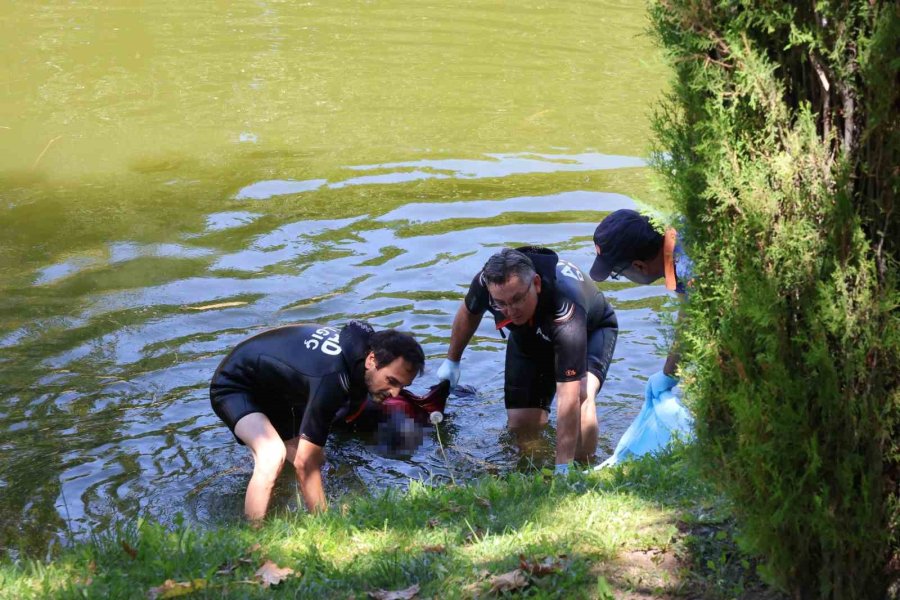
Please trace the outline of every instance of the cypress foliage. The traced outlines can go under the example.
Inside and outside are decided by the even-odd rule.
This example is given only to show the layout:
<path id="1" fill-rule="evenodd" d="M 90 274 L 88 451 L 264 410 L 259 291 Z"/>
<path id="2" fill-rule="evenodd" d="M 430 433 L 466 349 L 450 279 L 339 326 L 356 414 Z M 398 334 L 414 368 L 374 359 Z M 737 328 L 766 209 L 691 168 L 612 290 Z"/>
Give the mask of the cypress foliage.
<path id="1" fill-rule="evenodd" d="M 711 0 L 650 0 L 653 30 L 674 68 L 673 90 L 655 117 L 659 146 L 657 165 L 675 205 L 684 216 L 688 252 L 694 260 L 694 289 L 679 334 L 684 353 L 682 374 L 697 417 L 698 442 L 709 472 L 735 502 L 748 548 L 763 556 L 769 578 L 798 598 L 879 598 L 898 594 L 900 562 L 900 319 L 898 282 L 900 159 L 898 72 L 900 65 L 900 4 L 875 0 L 819 0 L 810 2 Z"/>

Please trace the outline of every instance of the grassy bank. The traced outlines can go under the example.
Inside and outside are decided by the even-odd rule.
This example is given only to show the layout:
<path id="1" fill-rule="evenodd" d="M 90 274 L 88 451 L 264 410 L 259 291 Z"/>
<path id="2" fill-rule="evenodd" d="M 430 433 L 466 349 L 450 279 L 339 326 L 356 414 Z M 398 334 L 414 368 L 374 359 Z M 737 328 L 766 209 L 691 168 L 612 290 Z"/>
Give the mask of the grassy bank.
<path id="1" fill-rule="evenodd" d="M 185 525 L 169 529 L 145 522 L 68 550 L 53 562 L 25 561 L 0 563 L 0 596 L 7 598 L 52 597 L 166 598 L 189 593 L 194 597 L 269 597 L 364 598 L 381 590 L 407 592 L 394 598 L 415 597 L 463 598 L 512 593 L 533 597 L 636 598 L 680 596 L 718 598 L 775 596 L 758 583 L 753 562 L 737 550 L 728 508 L 712 489 L 695 477 L 687 448 L 601 472 L 556 479 L 539 472 L 484 478 L 461 487 L 430 487 L 414 482 L 408 492 L 391 492 L 332 506 L 330 513 L 314 517 L 303 514 L 274 515 L 258 530 L 242 523 L 215 530 L 201 530 Z M 262 580 L 266 574 L 281 581 L 268 589 Z"/>

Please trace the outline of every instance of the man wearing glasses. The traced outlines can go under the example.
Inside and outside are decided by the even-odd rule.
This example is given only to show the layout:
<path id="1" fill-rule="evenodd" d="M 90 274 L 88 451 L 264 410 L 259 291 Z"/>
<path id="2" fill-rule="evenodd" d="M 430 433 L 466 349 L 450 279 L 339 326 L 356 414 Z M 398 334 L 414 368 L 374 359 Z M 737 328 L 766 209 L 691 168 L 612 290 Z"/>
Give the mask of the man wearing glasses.
<path id="1" fill-rule="evenodd" d="M 617 279 L 621 276 L 634 283 L 648 285 L 664 277 L 666 288 L 677 293 L 683 302 L 691 277 L 691 263 L 679 243 L 676 230 L 670 227 L 661 234 L 651 223 L 648 217 L 628 208 L 611 212 L 597 227 L 594 234 L 596 257 L 590 272 L 591 279 L 600 282 L 608 278 Z M 649 377 L 645 393 L 648 400 L 674 387 L 677 383 L 676 373 L 679 355 L 673 344 L 662 370 Z"/>
<path id="2" fill-rule="evenodd" d="M 510 332 L 506 354 L 504 397 L 510 430 L 524 432 L 536 430 L 547 423 L 553 396 L 558 397 L 556 461 L 556 473 L 566 473 L 572 460 L 588 461 L 596 451 L 598 428 L 594 399 L 604 382 L 613 353 L 618 332 L 615 314 L 602 294 L 576 266 L 559 258 L 551 249 L 524 247 L 517 249 L 505 249 L 492 256 L 473 279 L 466 297 L 454 318 L 447 358 L 438 370 L 438 377 L 455 386 L 459 379 L 462 353 L 478 327 L 486 310 L 492 313 L 497 330 Z"/>

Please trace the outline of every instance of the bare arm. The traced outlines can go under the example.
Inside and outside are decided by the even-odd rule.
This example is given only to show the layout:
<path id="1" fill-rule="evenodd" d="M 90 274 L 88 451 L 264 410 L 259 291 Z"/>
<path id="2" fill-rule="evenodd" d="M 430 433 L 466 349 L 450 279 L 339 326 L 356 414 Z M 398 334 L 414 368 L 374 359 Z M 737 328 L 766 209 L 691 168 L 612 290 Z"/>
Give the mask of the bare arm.
<path id="1" fill-rule="evenodd" d="M 327 509 L 321 473 L 321 467 L 324 462 L 324 449 L 301 437 L 297 443 L 297 449 L 292 461 L 305 503 L 310 512 L 321 512 Z"/>
<path id="2" fill-rule="evenodd" d="M 461 303 L 453 322 L 451 333 L 451 338 L 447 356 L 450 360 L 458 362 L 461 358 L 463 351 L 471 339 L 478 327 L 484 314 L 475 314 L 469 311 L 465 303 Z"/>
<path id="3" fill-rule="evenodd" d="M 557 431 L 556 454 L 556 464 L 567 464 L 574 459 L 577 441 L 580 428 L 581 406 L 581 383 L 579 379 L 571 382 L 557 382 L 556 390 L 557 394 Z"/>
<path id="4" fill-rule="evenodd" d="M 670 377 L 676 377 L 676 373 L 681 354 L 679 347 L 678 340 L 674 339 L 670 347 L 663 369 L 663 373 Z M 680 323 L 684 315 L 684 310 L 685 294 L 678 294 L 680 304 L 677 319 Z"/>
<path id="5" fill-rule="evenodd" d="M 663 373 L 670 377 L 676 377 L 676 372 L 680 358 L 680 354 L 674 342 L 671 347 L 663 368 Z"/>

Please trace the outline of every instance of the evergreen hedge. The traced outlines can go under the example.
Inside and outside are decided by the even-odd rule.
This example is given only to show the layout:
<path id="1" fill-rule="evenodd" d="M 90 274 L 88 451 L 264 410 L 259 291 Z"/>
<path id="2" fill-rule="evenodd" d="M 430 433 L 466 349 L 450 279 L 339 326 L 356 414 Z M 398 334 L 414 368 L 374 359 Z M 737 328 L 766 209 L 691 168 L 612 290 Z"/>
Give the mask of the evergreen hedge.
<path id="1" fill-rule="evenodd" d="M 656 163 L 676 207 L 684 215 L 687 249 L 695 264 L 694 290 L 678 333 L 684 354 L 682 375 L 697 416 L 698 442 L 708 470 L 734 501 L 747 545 L 765 560 L 769 578 L 798 598 L 879 598 L 897 594 L 900 565 L 898 486 L 900 478 L 900 296 L 897 271 L 900 228 L 897 212 L 900 154 L 898 71 L 900 64 L 900 3 L 872 0 L 818 1 L 650 0 L 653 29 L 675 72 L 672 91 L 655 116 L 660 151 Z"/>

